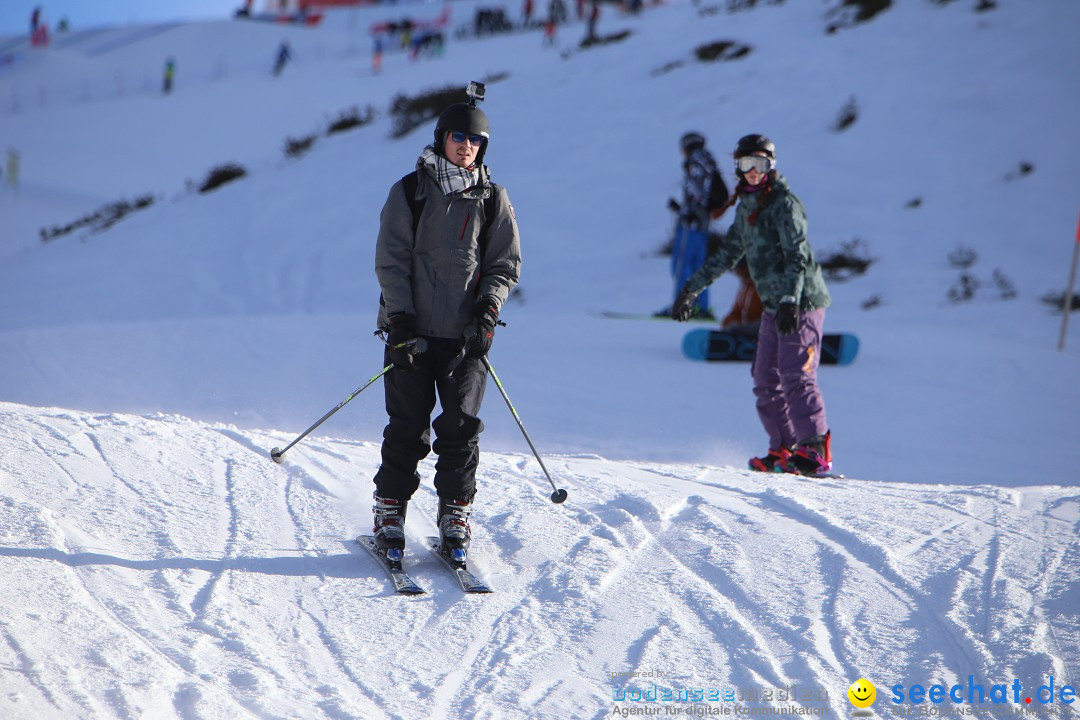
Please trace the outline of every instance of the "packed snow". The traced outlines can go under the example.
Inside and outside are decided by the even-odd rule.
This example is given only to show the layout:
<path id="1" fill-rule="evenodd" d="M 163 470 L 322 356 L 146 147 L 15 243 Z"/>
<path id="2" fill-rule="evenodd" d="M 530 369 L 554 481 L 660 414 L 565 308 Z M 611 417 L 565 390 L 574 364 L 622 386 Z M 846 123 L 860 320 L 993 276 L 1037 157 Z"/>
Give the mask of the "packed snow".
<path id="1" fill-rule="evenodd" d="M 1075 239 L 1080 6 L 1067 0 L 933 2 L 913 0 L 856 24 L 829 10 L 843 3 L 764 3 L 737 13 L 724 4 L 669 2 L 632 17 L 605 3 L 599 32 L 627 39 L 582 50 L 583 22 L 561 27 L 553 48 L 535 30 L 488 38 L 458 37 L 478 4 L 454 3 L 444 55 L 415 60 L 391 51 L 373 74 L 368 27 L 386 19 L 438 17 L 438 4 L 398 4 L 332 12 L 315 28 L 233 21 L 72 30 L 47 49 L 0 37 L 0 150 L 19 153 L 18 182 L 0 165 L 0 718 L 243 718 L 472 719 L 813 714 L 1073 717 L 1080 672 L 1080 473 L 1072 456 L 1080 413 L 1080 328 L 1073 318 L 1063 352 L 1056 349 L 1062 318 L 1042 298 L 1064 290 Z M 376 383 L 273 464 L 268 450 L 286 445 L 381 368 L 372 246 L 385 193 L 430 139 L 432 123 L 392 139 L 393 97 L 485 78 L 493 136 L 487 162 L 514 202 L 525 254 L 521 292 L 505 309 L 490 358 L 567 503 L 550 502 L 551 486 L 494 386 L 488 388 L 471 566 L 496 593 L 469 597 L 421 543 L 434 529 L 435 493 L 427 481 L 410 506 L 408 571 L 428 593 L 402 598 L 353 538 L 367 530 L 384 413 Z M 826 330 L 857 333 L 862 347 L 853 365 L 820 369 L 840 479 L 813 480 L 745 471 L 746 458 L 765 449 L 745 364 L 695 364 L 680 355 L 683 324 L 600 319 L 599 310 L 650 313 L 672 301 L 667 259 L 656 254 L 672 230 L 666 201 L 679 188 L 678 136 L 698 129 L 721 160 L 742 133 L 765 132 L 777 142 L 780 167 L 809 210 L 811 242 L 820 256 L 856 239 L 874 261 L 865 275 L 832 284 Z M 79 230 L 43 243 L 39 232 L 148 193 L 155 202 L 101 232 Z M 751 48 L 740 60 L 699 62 L 693 48 L 725 39 Z M 193 188 L 223 163 L 243 164 L 247 177 L 204 195 Z M 371 125 L 327 136 L 326 125 L 352 108 L 375 111 Z M 878 688 L 872 707 L 859 711 L 846 692 L 861 677 Z M 287 38 L 296 60 L 276 79 L 270 73 L 275 49 Z M 725 312 L 736 285 L 727 277 L 713 285 L 713 307 Z M 310 153 L 286 158 L 285 140 L 316 134 Z M 965 271 L 978 285 L 969 301 L 949 300 Z M 175 91 L 161 94 L 165 58 L 177 62 Z M 833 126 L 852 98 L 858 118 L 843 132 Z M 974 255 L 966 270 L 949 258 Z"/>

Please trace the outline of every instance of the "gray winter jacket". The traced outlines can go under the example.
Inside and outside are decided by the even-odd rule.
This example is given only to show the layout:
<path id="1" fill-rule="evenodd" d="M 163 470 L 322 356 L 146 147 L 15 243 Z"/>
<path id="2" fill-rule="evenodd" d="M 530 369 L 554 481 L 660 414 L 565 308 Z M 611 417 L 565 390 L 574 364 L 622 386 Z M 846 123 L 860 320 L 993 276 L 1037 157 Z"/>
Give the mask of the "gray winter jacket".
<path id="1" fill-rule="evenodd" d="M 480 183 L 466 191 L 444 195 L 430 167 L 418 161 L 417 199 L 424 203 L 414 237 L 412 212 L 401 180 L 392 186 L 381 214 L 375 257 L 375 269 L 382 293 L 377 326 L 387 328 L 389 315 L 406 312 L 416 317 L 416 332 L 421 335 L 442 338 L 461 338 L 465 327 L 472 321 L 475 302 L 486 295 L 500 308 L 519 279 L 521 261 L 518 228 L 505 188 L 490 181 L 486 166 L 480 169 Z M 486 239 L 482 243 L 480 236 L 486 220 L 484 198 L 495 195 L 495 216 L 488 225 Z"/>

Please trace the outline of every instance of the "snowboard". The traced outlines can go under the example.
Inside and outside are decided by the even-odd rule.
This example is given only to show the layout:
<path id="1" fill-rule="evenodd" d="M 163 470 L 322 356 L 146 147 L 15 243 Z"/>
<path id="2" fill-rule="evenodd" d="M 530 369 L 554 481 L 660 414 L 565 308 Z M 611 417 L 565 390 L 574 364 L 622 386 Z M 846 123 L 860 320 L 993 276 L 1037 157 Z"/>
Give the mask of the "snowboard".
<path id="1" fill-rule="evenodd" d="M 688 358 L 701 361 L 720 362 L 749 362 L 753 360 L 757 341 L 756 336 L 742 333 L 733 333 L 722 330 L 694 329 L 685 335 L 682 344 L 683 353 Z M 859 340 L 855 335 L 847 333 L 824 334 L 822 339 L 820 365 L 848 365 L 854 361 L 859 349 Z"/>

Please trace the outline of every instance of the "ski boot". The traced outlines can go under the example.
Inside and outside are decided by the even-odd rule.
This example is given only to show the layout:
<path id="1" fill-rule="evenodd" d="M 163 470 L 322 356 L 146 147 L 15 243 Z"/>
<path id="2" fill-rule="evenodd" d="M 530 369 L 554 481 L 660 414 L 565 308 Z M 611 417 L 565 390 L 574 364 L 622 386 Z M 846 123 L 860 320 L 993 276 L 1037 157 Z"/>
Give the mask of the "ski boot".
<path id="1" fill-rule="evenodd" d="M 452 562 L 464 566 L 467 558 L 467 553 L 471 540 L 471 529 L 468 523 L 472 510 L 472 503 L 459 500 L 449 500 L 440 498 L 437 524 L 439 529 L 440 545 L 441 552 Z"/>
<path id="2" fill-rule="evenodd" d="M 831 431 L 824 434 L 815 436 L 799 444 L 788 459 L 785 465 L 786 471 L 808 476 L 822 475 L 830 472 L 832 468 L 831 449 Z"/>
<path id="3" fill-rule="evenodd" d="M 785 472 L 784 467 L 791 455 L 791 451 L 785 448 L 781 448 L 777 450 L 770 449 L 765 457 L 754 457 L 749 460 L 749 468 L 758 472 L 780 473 Z"/>
<path id="4" fill-rule="evenodd" d="M 405 545 L 404 525 L 408 502 L 374 495 L 375 504 L 373 508 L 374 520 L 373 536 L 376 547 L 389 560 L 393 562 L 400 562 L 403 557 Z"/>

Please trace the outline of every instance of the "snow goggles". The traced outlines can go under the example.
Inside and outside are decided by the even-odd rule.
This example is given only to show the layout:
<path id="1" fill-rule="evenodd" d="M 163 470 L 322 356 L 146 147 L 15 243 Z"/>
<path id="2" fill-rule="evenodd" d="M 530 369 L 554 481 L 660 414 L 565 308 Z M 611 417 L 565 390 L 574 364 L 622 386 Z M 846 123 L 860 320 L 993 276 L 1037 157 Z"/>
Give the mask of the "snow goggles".
<path id="1" fill-rule="evenodd" d="M 455 131 L 451 131 L 450 135 L 452 140 L 457 143 L 464 143 L 467 138 L 473 146 L 480 146 L 486 139 L 483 135 L 466 133 L 467 132 Z"/>
<path id="2" fill-rule="evenodd" d="M 772 159 L 766 157 L 751 155 L 736 158 L 736 167 L 739 172 L 745 173 L 752 169 L 756 170 L 760 173 L 765 173 L 773 167 Z"/>

